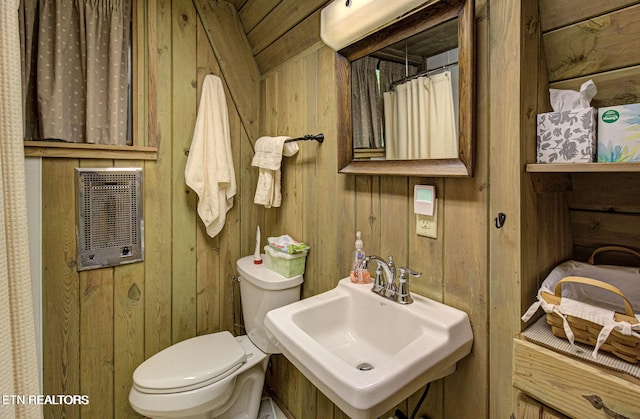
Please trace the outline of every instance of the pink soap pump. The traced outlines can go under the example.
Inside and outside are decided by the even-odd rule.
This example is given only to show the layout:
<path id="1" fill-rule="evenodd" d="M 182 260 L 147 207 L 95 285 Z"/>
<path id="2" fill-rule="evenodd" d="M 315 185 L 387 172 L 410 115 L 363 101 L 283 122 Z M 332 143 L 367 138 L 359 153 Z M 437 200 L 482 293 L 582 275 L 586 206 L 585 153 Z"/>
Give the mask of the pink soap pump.
<path id="1" fill-rule="evenodd" d="M 350 273 L 350 278 L 353 283 L 363 284 L 367 284 L 371 282 L 371 277 L 366 267 L 362 265 L 363 260 L 365 259 L 366 255 L 363 249 L 363 242 L 361 239 L 361 232 L 357 230 L 356 236 L 354 256 L 354 263 L 353 268 Z"/>

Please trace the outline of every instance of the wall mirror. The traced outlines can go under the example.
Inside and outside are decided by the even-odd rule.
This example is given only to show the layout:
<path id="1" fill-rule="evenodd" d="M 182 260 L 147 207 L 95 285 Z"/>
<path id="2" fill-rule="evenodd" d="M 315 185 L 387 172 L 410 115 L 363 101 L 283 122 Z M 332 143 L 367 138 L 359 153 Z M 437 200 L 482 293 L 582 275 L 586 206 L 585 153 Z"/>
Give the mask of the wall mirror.
<path id="1" fill-rule="evenodd" d="M 474 60 L 474 0 L 440 0 L 338 51 L 338 91 L 340 98 L 338 163 L 340 173 L 415 176 L 471 176 L 473 168 Z"/>

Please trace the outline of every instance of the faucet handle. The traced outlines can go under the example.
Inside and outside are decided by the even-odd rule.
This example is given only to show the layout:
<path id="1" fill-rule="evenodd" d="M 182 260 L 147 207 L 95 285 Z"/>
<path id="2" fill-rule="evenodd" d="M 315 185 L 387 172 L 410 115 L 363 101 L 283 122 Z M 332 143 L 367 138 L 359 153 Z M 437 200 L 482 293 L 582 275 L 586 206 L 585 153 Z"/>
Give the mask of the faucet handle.
<path id="1" fill-rule="evenodd" d="M 414 271 L 409 268 L 403 267 L 399 267 L 398 270 L 400 273 L 399 277 L 399 281 L 397 294 L 397 301 L 402 304 L 409 304 L 413 302 L 409 289 L 409 277 L 411 276 L 417 278 L 421 276 L 422 274 Z"/>
<path id="2" fill-rule="evenodd" d="M 377 264 L 376 271 L 374 286 L 372 290 L 374 292 L 378 293 L 383 292 L 387 285 L 386 280 L 384 276 L 382 266 L 379 264 Z"/>
<path id="3" fill-rule="evenodd" d="M 393 258 L 393 256 L 389 256 L 388 259 L 387 266 L 388 264 L 389 269 L 394 276 L 395 274 L 395 264 Z"/>

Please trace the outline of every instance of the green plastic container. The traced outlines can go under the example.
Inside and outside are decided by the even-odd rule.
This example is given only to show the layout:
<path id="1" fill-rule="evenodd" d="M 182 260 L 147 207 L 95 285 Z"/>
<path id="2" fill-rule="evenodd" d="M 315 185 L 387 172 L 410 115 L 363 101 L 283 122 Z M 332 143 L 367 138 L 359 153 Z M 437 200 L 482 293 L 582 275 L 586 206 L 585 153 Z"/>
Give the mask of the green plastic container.
<path id="1" fill-rule="evenodd" d="M 271 270 L 285 277 L 290 278 L 295 276 L 304 274 L 307 252 L 296 254 L 288 254 L 274 249 L 268 245 L 264 247 L 266 259 L 266 267 Z"/>

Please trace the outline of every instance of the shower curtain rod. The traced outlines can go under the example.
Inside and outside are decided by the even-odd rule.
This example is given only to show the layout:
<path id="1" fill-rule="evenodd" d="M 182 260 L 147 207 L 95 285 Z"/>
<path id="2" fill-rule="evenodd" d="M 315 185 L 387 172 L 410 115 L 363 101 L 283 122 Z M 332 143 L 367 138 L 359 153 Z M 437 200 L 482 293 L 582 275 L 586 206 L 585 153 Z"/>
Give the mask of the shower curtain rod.
<path id="1" fill-rule="evenodd" d="M 284 142 L 287 143 L 299 141 L 303 141 L 314 140 L 320 142 L 318 143 L 323 143 L 324 139 L 324 133 L 314 135 L 310 134 L 305 135 L 302 137 L 288 139 Z"/>
<path id="2" fill-rule="evenodd" d="M 437 72 L 446 70 L 448 68 L 458 64 L 458 62 L 454 62 L 447 64 L 437 68 L 420 72 L 415 74 L 404 77 L 402 79 L 396 80 L 390 83 L 390 90 L 394 90 L 397 85 L 403 84 L 411 80 L 418 78 L 422 76 L 427 76 Z"/>

